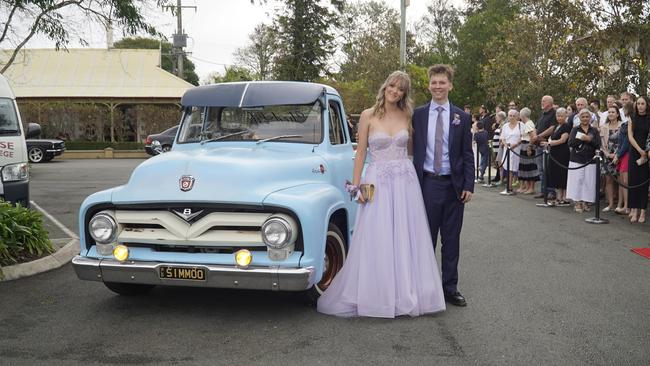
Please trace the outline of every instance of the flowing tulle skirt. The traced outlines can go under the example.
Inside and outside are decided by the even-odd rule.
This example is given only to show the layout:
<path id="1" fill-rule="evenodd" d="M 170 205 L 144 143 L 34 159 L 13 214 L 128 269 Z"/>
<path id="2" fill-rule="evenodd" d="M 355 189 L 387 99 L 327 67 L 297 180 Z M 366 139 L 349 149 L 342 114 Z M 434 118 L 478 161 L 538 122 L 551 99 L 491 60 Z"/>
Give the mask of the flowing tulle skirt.
<path id="1" fill-rule="evenodd" d="M 363 316 L 390 318 L 402 315 L 418 316 L 422 314 L 438 312 L 445 309 L 444 297 L 421 191 L 412 163 L 408 159 L 374 162 L 367 168 L 364 181 L 376 186 L 374 201 L 359 206 L 358 213 L 347 259 L 342 269 L 318 301 L 318 312 L 344 317 Z"/>

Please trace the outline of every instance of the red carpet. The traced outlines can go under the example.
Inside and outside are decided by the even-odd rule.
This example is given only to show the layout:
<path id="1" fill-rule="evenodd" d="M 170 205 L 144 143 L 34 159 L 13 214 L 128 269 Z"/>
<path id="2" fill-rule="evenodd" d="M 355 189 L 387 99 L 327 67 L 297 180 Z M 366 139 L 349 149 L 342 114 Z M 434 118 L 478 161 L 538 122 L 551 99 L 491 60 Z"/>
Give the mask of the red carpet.
<path id="1" fill-rule="evenodd" d="M 640 255 L 649 259 L 650 259 L 650 248 L 633 248 L 635 249 L 631 249 L 631 251 L 636 253 Z"/>

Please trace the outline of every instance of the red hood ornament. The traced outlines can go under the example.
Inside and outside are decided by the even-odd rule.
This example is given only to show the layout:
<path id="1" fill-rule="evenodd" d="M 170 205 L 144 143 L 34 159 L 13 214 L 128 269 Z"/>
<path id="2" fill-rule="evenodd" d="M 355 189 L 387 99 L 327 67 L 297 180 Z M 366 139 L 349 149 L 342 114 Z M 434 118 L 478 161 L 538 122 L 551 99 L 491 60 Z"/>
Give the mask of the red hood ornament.
<path id="1" fill-rule="evenodd" d="M 190 191 L 193 187 L 195 180 L 194 176 L 188 175 L 183 175 L 179 180 L 180 190 L 184 192 Z"/>

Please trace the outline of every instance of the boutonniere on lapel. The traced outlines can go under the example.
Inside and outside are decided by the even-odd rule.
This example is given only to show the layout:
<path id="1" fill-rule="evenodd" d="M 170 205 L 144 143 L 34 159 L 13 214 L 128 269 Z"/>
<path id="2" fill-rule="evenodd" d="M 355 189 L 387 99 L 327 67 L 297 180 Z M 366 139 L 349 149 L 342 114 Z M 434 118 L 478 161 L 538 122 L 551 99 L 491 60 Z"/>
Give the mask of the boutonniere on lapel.
<path id="1" fill-rule="evenodd" d="M 454 114 L 452 122 L 452 125 L 456 125 L 456 126 L 460 125 L 461 120 L 460 119 L 460 115 L 458 114 Z"/>

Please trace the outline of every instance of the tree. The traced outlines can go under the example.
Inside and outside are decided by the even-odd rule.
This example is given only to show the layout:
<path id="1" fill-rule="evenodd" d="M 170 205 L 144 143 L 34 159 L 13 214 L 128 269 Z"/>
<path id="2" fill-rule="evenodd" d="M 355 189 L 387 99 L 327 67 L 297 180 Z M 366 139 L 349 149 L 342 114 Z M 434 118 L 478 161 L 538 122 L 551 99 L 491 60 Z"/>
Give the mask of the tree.
<path id="1" fill-rule="evenodd" d="M 483 69 L 479 87 L 485 91 L 488 98 L 494 102 L 513 100 L 518 101 L 520 105 L 537 106 L 542 95 L 551 94 L 558 103 L 568 102 L 578 96 L 590 97 L 597 95 L 599 54 L 595 51 L 592 43 L 586 36 L 594 30 L 594 26 L 590 19 L 583 15 L 588 12 L 583 3 L 566 0 L 532 0 L 521 4 L 523 12 L 513 19 L 503 23 L 502 27 L 508 31 L 492 39 L 485 49 L 489 60 Z"/>
<path id="2" fill-rule="evenodd" d="M 602 62 L 601 69 L 604 82 L 603 93 L 617 94 L 630 88 L 643 95 L 647 95 L 650 78 L 650 2 L 635 0 L 590 0 L 588 4 L 594 21 L 598 28 L 590 38 L 597 44 L 602 56 Z"/>
<path id="3" fill-rule="evenodd" d="M 209 75 L 206 81 L 207 84 L 214 83 L 230 82 L 241 81 L 248 81 L 253 80 L 253 76 L 251 74 L 249 70 L 243 67 L 235 66 L 225 67 L 225 73 L 222 75 L 216 72 Z"/>
<path id="4" fill-rule="evenodd" d="M 427 11 L 417 23 L 418 35 L 425 47 L 421 52 L 419 61 L 423 64 L 444 63 L 451 63 L 458 49 L 456 34 L 461 24 L 460 11 L 453 6 L 449 0 L 431 0 L 427 7 Z"/>
<path id="5" fill-rule="evenodd" d="M 270 78 L 271 74 L 271 70 L 273 66 L 272 61 L 275 51 L 276 46 L 275 35 L 272 28 L 263 24 L 258 24 L 249 36 L 249 44 L 246 46 L 235 51 L 234 56 L 236 63 L 249 69 L 256 80 L 266 80 Z"/>
<path id="6" fill-rule="evenodd" d="M 274 20 L 273 26 L 277 35 L 278 45 L 276 56 L 274 60 L 275 65 L 274 72 L 276 78 L 282 80 L 289 80 L 312 81 L 318 78 L 322 74 L 328 74 L 327 62 L 334 51 L 334 38 L 332 34 L 332 29 L 336 28 L 338 24 L 337 12 L 341 11 L 343 4 L 342 0 L 329 0 L 330 7 L 322 1 L 306 0 L 283 0 L 285 5 Z"/>
<path id="7" fill-rule="evenodd" d="M 126 0 L 107 0 L 103 1 L 87 0 L 1 0 L 0 5 L 0 19 L 7 19 L 0 24 L 0 48 L 13 48 L 14 50 L 9 59 L 5 61 L 0 73 L 5 72 L 15 59 L 18 53 L 34 35 L 41 34 L 55 42 L 56 49 L 65 48 L 70 43 L 71 34 L 74 30 L 74 24 L 70 24 L 65 13 L 71 11 L 83 14 L 86 19 L 106 25 L 115 25 L 122 28 L 124 33 L 132 35 L 142 31 L 152 35 L 157 33 L 154 27 L 148 24 L 143 13 L 144 1 Z M 79 35 L 78 41 L 84 45 L 88 44 L 83 35 Z M 165 4 L 169 0 L 155 0 L 158 6 Z M 18 23 L 27 24 L 26 30 L 22 29 Z"/>
<path id="8" fill-rule="evenodd" d="M 342 14 L 340 28 L 336 39 L 341 39 L 339 52 L 333 63 L 338 66 L 339 71 L 331 75 L 326 82 L 336 87 L 342 95 L 349 111 L 353 113 L 359 113 L 364 109 L 374 104 L 377 91 L 389 74 L 400 68 L 399 56 L 400 40 L 400 21 L 398 12 L 384 3 L 376 1 L 364 1 L 346 6 Z M 408 33 L 407 38 L 407 60 L 411 60 L 415 44 L 413 33 Z"/>
<path id="9" fill-rule="evenodd" d="M 174 73 L 173 66 L 173 62 L 171 57 L 172 47 L 171 43 L 166 41 L 161 41 L 157 39 L 136 37 L 137 38 L 125 38 L 114 43 L 112 47 L 119 49 L 161 49 L 161 59 L 162 63 L 161 68 L 171 73 Z M 199 85 L 199 78 L 195 71 L 195 64 L 184 55 L 184 80 L 194 85 Z"/>
<path id="10" fill-rule="evenodd" d="M 486 53 L 490 41 L 509 30 L 502 25 L 507 21 L 514 18 L 515 14 L 519 13 L 519 6 L 516 1 L 502 0 L 485 0 L 483 1 L 470 1 L 465 14 L 466 20 L 458 29 L 456 35 L 458 42 L 458 51 L 453 61 L 456 72 L 452 94 L 453 99 L 460 105 L 466 104 L 477 105 L 486 103 L 486 94 L 478 85 L 482 82 L 483 68 L 488 61 Z M 503 47 L 503 43 L 497 47 Z"/>
<path id="11" fill-rule="evenodd" d="M 350 81 L 362 79 L 368 81 L 368 86 L 376 90 L 392 71 L 399 69 L 399 56 L 400 34 L 399 15 L 397 11 L 383 3 L 375 1 L 370 1 L 351 5 L 344 10 L 342 33 L 342 51 L 343 61 L 340 65 L 339 79 L 346 81 Z"/>

